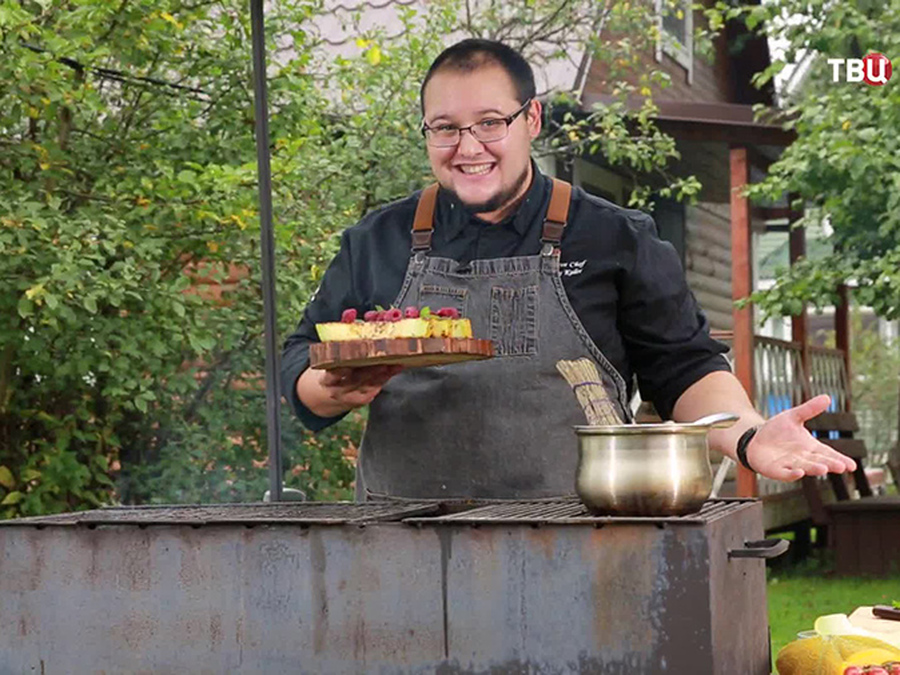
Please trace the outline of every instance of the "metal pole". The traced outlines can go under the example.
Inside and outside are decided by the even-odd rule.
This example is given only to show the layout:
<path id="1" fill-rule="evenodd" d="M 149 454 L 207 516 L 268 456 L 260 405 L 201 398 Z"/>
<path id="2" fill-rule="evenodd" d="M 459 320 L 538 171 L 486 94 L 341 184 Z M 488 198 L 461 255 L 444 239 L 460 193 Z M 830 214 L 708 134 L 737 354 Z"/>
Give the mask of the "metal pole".
<path id="1" fill-rule="evenodd" d="M 256 147 L 257 145 L 261 237 L 262 288 L 264 305 L 266 372 L 266 402 L 270 492 L 270 501 L 280 501 L 282 496 L 281 464 L 280 399 L 276 313 L 274 250 L 268 120 L 263 0 L 250 0 L 254 83 Z"/>

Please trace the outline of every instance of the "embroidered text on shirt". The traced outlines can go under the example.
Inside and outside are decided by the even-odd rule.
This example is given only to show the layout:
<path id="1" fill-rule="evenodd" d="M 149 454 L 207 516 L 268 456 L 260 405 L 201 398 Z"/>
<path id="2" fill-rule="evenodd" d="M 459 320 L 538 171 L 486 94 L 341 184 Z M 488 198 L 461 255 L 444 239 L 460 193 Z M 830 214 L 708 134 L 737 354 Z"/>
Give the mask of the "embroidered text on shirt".
<path id="1" fill-rule="evenodd" d="M 572 261 L 560 262 L 560 276 L 573 276 L 581 274 L 584 270 L 586 260 L 580 261 Z"/>

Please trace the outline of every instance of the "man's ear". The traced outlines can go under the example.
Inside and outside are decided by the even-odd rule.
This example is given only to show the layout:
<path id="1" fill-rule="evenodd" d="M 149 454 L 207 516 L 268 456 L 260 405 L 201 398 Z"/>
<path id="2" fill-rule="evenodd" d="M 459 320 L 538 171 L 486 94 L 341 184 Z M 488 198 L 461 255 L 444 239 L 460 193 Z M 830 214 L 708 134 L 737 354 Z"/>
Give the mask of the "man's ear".
<path id="1" fill-rule="evenodd" d="M 535 98 L 532 101 L 526 115 L 529 130 L 529 134 L 532 139 L 536 138 L 540 133 L 542 126 L 542 105 L 540 101 Z"/>

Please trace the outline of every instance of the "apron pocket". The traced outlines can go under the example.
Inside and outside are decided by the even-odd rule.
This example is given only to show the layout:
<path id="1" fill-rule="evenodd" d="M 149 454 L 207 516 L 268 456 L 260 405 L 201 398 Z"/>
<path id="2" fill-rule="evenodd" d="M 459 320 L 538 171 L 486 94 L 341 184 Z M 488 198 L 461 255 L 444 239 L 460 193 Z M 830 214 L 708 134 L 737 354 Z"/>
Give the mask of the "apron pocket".
<path id="1" fill-rule="evenodd" d="M 494 342 L 495 356 L 515 356 L 532 355 L 537 353 L 538 315 L 538 285 L 519 288 L 491 287 L 491 339 Z"/>
<path id="2" fill-rule="evenodd" d="M 464 288 L 457 288 L 446 286 L 441 286 L 428 284 L 424 284 L 420 286 L 418 294 L 418 307 L 420 308 L 427 306 L 434 312 L 444 307 L 451 307 L 456 309 L 462 317 L 466 317 L 466 305 L 468 290 Z"/>

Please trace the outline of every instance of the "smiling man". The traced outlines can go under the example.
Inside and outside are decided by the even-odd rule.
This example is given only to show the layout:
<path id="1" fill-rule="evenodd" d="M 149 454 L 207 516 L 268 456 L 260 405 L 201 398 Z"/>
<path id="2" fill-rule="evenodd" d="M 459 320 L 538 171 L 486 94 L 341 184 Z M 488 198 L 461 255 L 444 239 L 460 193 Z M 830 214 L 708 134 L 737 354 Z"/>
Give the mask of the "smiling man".
<path id="1" fill-rule="evenodd" d="M 711 412 L 730 411 L 742 416 L 733 428 L 710 432 L 710 446 L 763 474 L 781 480 L 853 470 L 854 462 L 810 437 L 802 422 L 826 409 L 829 400 L 823 396 L 766 421 L 757 414 L 723 357 L 724 346 L 710 338 L 706 320 L 687 286 L 674 248 L 658 239 L 650 216 L 620 207 L 542 175 L 530 157 L 531 144 L 541 131 L 542 111 L 530 66 L 518 53 L 497 41 L 465 40 L 445 50 L 431 66 L 422 84 L 423 138 L 439 189 L 431 188 L 373 212 L 343 234 L 340 249 L 294 334 L 287 339 L 282 360 L 283 391 L 304 425 L 317 432 L 355 408 L 371 405 L 357 472 L 357 498 L 539 498 L 573 493 L 577 456 L 573 426 L 585 422 L 575 397 L 554 366 L 561 359 L 589 358 L 596 364 L 603 384 L 622 419 L 630 419 L 630 385 L 635 374 L 643 396 L 665 417 L 688 422 Z M 309 369 L 309 347 L 316 339 L 315 324 L 338 320 L 345 309 L 369 310 L 377 306 L 452 306 L 471 319 L 475 336 L 494 340 L 495 359 L 428 368 L 371 367 L 328 372 Z M 414 219 L 425 225 L 412 233 Z"/>

